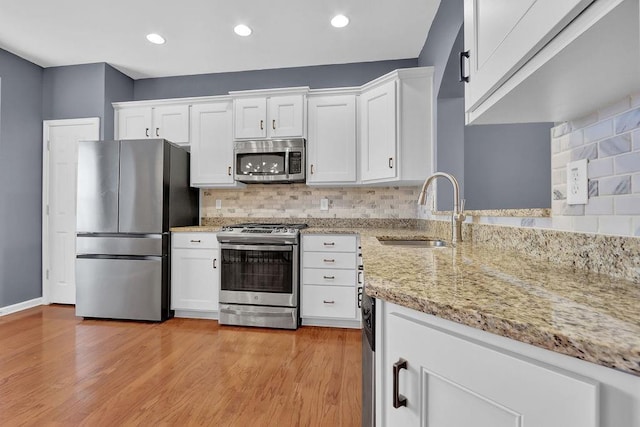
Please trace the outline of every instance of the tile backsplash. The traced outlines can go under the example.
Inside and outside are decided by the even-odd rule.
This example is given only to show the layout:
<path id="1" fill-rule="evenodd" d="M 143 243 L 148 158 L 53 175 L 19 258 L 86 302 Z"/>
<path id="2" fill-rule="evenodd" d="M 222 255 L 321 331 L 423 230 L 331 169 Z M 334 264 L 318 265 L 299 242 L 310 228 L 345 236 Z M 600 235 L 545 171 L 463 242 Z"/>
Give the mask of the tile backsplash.
<path id="1" fill-rule="evenodd" d="M 420 187 L 312 187 L 301 184 L 253 184 L 241 189 L 209 189 L 201 190 L 201 218 L 228 217 L 319 218 L 417 218 L 417 200 Z M 320 201 L 324 198 L 328 199 L 329 210 L 320 210 Z M 221 209 L 216 208 L 216 200 L 221 202 Z"/>
<path id="2" fill-rule="evenodd" d="M 606 106 L 594 113 L 582 118 L 560 124 L 552 129 L 551 141 L 552 155 L 552 228 L 564 230 L 628 236 L 640 236 L 640 93 L 628 96 L 614 104 Z M 568 205 L 566 199 L 568 189 L 566 173 L 566 164 L 570 161 L 588 159 L 589 198 L 587 205 Z"/>

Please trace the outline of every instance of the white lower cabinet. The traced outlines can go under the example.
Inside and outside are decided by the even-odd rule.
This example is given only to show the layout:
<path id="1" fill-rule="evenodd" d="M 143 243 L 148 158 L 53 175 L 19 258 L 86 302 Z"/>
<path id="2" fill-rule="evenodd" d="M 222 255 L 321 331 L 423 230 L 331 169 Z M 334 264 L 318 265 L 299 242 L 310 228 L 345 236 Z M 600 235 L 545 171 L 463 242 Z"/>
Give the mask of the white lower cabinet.
<path id="1" fill-rule="evenodd" d="M 378 426 L 478 427 L 526 426 L 531 427 L 588 427 L 605 426 L 628 427 L 640 425 L 640 378 L 474 329 L 379 300 L 377 316 L 378 344 L 376 350 L 378 407 L 377 414 Z"/>
<path id="2" fill-rule="evenodd" d="M 362 288 L 358 286 L 357 254 L 358 236 L 354 235 L 309 234 L 302 236 L 301 279 L 301 316 L 303 325 L 328 326 L 360 328 L 360 313 L 359 304 Z"/>
<path id="3" fill-rule="evenodd" d="M 220 277 L 219 261 L 220 253 L 216 233 L 199 232 L 195 233 L 180 233 L 172 233 L 171 272 L 171 307 L 177 317 L 218 318 L 218 300 Z"/>

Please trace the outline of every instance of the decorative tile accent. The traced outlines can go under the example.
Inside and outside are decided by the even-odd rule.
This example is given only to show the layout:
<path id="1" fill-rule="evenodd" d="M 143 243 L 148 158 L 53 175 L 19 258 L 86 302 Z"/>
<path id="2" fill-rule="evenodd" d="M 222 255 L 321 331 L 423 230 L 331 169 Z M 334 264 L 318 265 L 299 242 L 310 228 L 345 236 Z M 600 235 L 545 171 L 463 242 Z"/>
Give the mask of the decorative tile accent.
<path id="1" fill-rule="evenodd" d="M 551 133 L 553 138 L 558 138 L 564 135 L 569 133 L 572 130 L 571 125 L 569 122 L 565 122 L 551 129 Z"/>
<path id="2" fill-rule="evenodd" d="M 640 107 L 630 111 L 619 116 L 615 120 L 615 128 L 616 134 L 632 130 L 640 126 Z"/>
<path id="3" fill-rule="evenodd" d="M 598 197 L 599 193 L 598 182 L 597 180 L 589 180 L 588 189 L 588 198 Z"/>
<path id="4" fill-rule="evenodd" d="M 600 158 L 613 156 L 631 151 L 631 136 L 630 132 L 625 134 L 606 139 L 598 143 L 598 157 Z"/>
<path id="5" fill-rule="evenodd" d="M 628 176 L 617 176 L 599 179 L 598 190 L 600 195 L 614 195 L 629 194 L 631 191 L 631 177 L 627 175 Z"/>
<path id="6" fill-rule="evenodd" d="M 562 186 L 557 186 L 553 191 L 553 200 L 566 200 L 566 194 L 565 196 L 566 190 L 566 185 L 560 185 Z"/>
<path id="7" fill-rule="evenodd" d="M 605 120 L 589 127 L 584 130 L 584 139 L 585 143 L 587 143 L 603 139 L 609 137 L 613 135 L 613 120 Z M 579 127 L 574 127 L 575 130 Z"/>
<path id="8" fill-rule="evenodd" d="M 583 147 L 576 148 L 571 151 L 571 161 L 586 159 L 590 160 L 598 158 L 598 144 L 594 143 Z"/>

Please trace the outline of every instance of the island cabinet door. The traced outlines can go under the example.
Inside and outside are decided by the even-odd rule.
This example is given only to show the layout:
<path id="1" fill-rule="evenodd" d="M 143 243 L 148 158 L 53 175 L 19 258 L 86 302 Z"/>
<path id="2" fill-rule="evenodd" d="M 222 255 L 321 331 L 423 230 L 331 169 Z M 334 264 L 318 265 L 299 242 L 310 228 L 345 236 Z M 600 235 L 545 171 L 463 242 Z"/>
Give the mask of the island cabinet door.
<path id="1" fill-rule="evenodd" d="M 598 423 L 598 384 L 594 381 L 535 362 L 444 331 L 394 310 L 392 304 L 384 304 L 385 327 L 383 342 L 383 419 L 386 426 L 473 427 L 596 427 Z"/>

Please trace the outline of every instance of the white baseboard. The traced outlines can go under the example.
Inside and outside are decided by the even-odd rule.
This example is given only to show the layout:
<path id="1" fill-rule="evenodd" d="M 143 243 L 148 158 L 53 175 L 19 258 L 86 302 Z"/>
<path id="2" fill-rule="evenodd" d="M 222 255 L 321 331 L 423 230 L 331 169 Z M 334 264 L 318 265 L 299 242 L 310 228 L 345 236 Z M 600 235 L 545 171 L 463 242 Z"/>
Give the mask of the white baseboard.
<path id="1" fill-rule="evenodd" d="M 362 325 L 360 320 L 352 320 L 317 318 L 302 318 L 300 323 L 304 326 L 336 327 L 337 328 L 361 329 Z"/>
<path id="2" fill-rule="evenodd" d="M 34 307 L 38 306 L 43 305 L 43 300 L 41 297 L 4 307 L 0 307 L 0 316 L 3 316 L 14 313 Z"/>
<path id="3" fill-rule="evenodd" d="M 203 319 L 218 320 L 219 316 L 218 311 L 212 312 L 208 311 L 188 310 L 175 310 L 174 317 L 183 318 L 199 319 Z"/>

